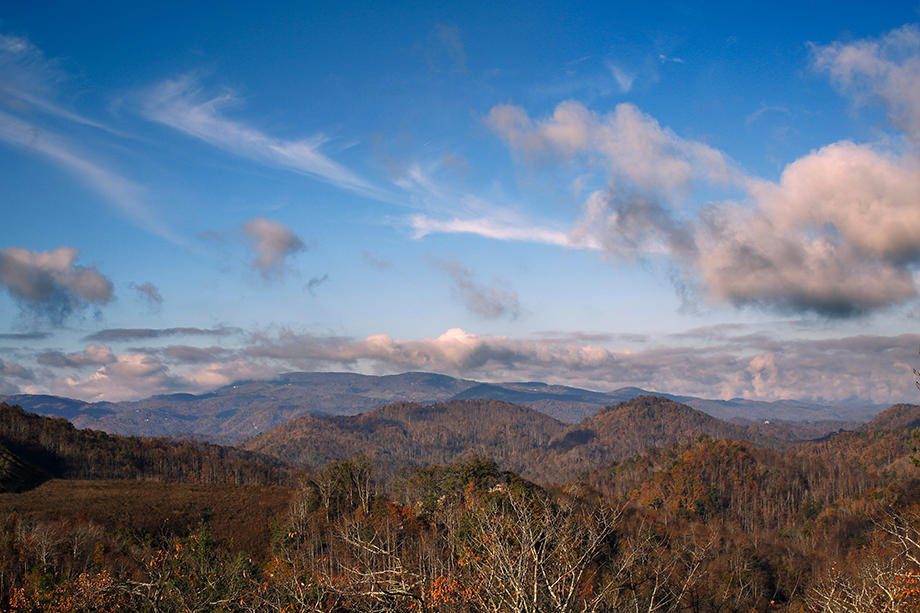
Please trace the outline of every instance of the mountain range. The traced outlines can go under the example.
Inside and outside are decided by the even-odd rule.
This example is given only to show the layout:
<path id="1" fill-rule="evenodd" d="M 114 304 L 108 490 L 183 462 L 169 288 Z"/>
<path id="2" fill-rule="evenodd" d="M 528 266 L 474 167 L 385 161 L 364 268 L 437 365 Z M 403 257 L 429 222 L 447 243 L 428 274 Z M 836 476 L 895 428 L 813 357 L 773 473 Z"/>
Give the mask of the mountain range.
<path id="1" fill-rule="evenodd" d="M 284 374 L 273 380 L 240 381 L 204 394 L 170 394 L 153 396 L 141 400 L 114 402 L 88 402 L 55 396 L 22 394 L 0 397 L 0 400 L 39 414 L 66 418 L 79 428 L 90 428 L 123 435 L 194 437 L 227 444 L 233 444 L 277 427 L 294 418 L 308 414 L 357 415 L 394 402 L 432 403 L 453 400 L 498 400 L 528 407 L 565 423 L 573 424 L 593 415 L 602 408 L 654 392 L 632 387 L 603 392 L 537 382 L 485 383 L 430 373 L 414 372 L 383 376 L 328 372 Z M 865 404 L 835 406 L 787 400 L 766 402 L 742 399 L 716 400 L 677 395 L 655 393 L 724 420 L 783 420 L 809 422 L 825 421 L 825 431 L 854 427 L 877 413 L 882 407 Z"/>

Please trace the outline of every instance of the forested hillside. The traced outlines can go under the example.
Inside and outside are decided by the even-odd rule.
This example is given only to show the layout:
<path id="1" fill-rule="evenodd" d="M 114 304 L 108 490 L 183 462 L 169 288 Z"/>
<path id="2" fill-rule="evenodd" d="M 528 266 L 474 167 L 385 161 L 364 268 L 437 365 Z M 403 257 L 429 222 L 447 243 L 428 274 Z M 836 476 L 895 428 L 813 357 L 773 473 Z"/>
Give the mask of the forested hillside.
<path id="1" fill-rule="evenodd" d="M 287 460 L 317 465 L 362 454 L 374 460 L 382 472 L 395 475 L 400 469 L 413 465 L 450 463 L 476 455 L 494 458 L 502 468 L 541 482 L 563 482 L 579 473 L 650 448 L 690 439 L 703 434 L 718 438 L 746 439 L 759 444 L 778 446 L 786 441 L 781 437 L 768 437 L 755 428 L 725 422 L 668 399 L 649 396 L 642 396 L 608 408 L 572 427 L 531 409 L 500 401 L 456 400 L 426 405 L 407 403 L 391 404 L 359 416 L 341 417 L 307 415 L 242 443 L 244 448 Z"/>
<path id="2" fill-rule="evenodd" d="M 263 456 L 203 444 L 113 437 L 3 406 L 1 459 L 11 474 L 94 478 L 87 481 L 52 479 L 25 492 L 0 494 L 0 609 L 18 611 L 259 611 L 370 612 L 624 611 L 705 612 L 736 611 L 920 611 L 920 468 L 915 467 L 912 431 L 920 406 L 896 406 L 863 429 L 804 443 L 734 440 L 731 436 L 748 432 L 668 400 L 647 397 L 606 409 L 578 426 L 567 426 L 535 411 L 501 402 L 396 403 L 356 418 L 322 418 L 323 424 L 305 429 L 316 416 L 294 421 L 287 445 L 345 457 L 300 474 L 294 488 L 233 484 L 245 480 L 293 479 L 285 466 L 265 464 Z M 608 455 L 623 454 L 565 479 L 529 480 L 503 467 L 511 462 L 536 462 L 544 470 L 574 470 Z M 501 462 L 478 456 L 491 450 L 499 452 Z M 657 444 L 635 455 L 625 450 Z M 461 460 L 430 463 L 432 456 Z M 169 470 L 150 458 L 177 465 Z"/>
<path id="3" fill-rule="evenodd" d="M 15 491 L 28 488 L 52 477 L 71 479 L 141 479 L 213 484 L 220 483 L 276 484 L 292 480 L 290 470 L 282 461 L 242 450 L 194 441 L 179 441 L 161 438 L 122 437 L 92 430 L 78 430 L 65 419 L 49 418 L 27 413 L 20 407 L 0 403 L 0 491 Z"/>

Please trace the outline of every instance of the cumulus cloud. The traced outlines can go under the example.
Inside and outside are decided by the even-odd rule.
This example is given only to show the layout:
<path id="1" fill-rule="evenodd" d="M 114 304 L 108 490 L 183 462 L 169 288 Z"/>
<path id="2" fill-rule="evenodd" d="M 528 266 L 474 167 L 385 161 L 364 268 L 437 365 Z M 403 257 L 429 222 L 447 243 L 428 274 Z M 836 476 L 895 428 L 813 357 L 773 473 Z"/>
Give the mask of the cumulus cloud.
<path id="1" fill-rule="evenodd" d="M 132 399 L 176 389 L 178 382 L 168 371 L 168 367 L 152 356 L 139 353 L 119 354 L 114 361 L 100 367 L 91 375 L 82 379 L 69 377 L 55 383 L 52 389 L 57 393 L 93 401 Z"/>
<path id="2" fill-rule="evenodd" d="M 683 139 L 631 104 L 618 104 L 611 113 L 600 115 L 591 111 L 577 101 L 566 101 L 557 106 L 551 117 L 534 122 L 523 108 L 509 105 L 493 106 L 485 122 L 513 148 L 532 154 L 551 153 L 572 157 L 579 155 L 597 155 L 611 173 L 609 180 L 613 186 L 650 193 L 681 194 L 699 180 L 728 184 L 739 180 L 741 175 L 721 152 L 700 142 Z"/>
<path id="3" fill-rule="evenodd" d="M 91 365 L 104 365 L 116 361 L 116 357 L 108 346 L 104 345 L 91 344 L 86 346 L 82 352 L 77 352 L 66 354 L 59 351 L 50 351 L 40 354 L 37 359 L 38 363 L 44 365 L 54 367 L 79 367 Z"/>
<path id="4" fill-rule="evenodd" d="M 470 271 L 457 261 L 446 261 L 439 264 L 440 268 L 450 276 L 453 282 L 453 292 L 459 297 L 470 312 L 485 319 L 495 319 L 506 316 L 512 319 L 519 317 L 521 313 L 521 309 L 517 292 L 508 290 L 496 285 L 488 286 L 476 281 Z"/>
<path id="5" fill-rule="evenodd" d="M 812 47 L 815 67 L 830 74 L 842 91 L 853 94 L 861 102 L 882 101 L 892 124 L 907 136 L 906 149 L 841 141 L 820 148 L 787 165 L 776 183 L 744 174 L 720 151 L 702 143 L 682 138 L 630 104 L 622 104 L 603 116 L 574 101 L 561 102 L 549 117 L 534 120 L 520 107 L 500 104 L 491 110 L 485 122 L 514 150 L 530 157 L 546 156 L 593 170 L 602 169 L 607 185 L 588 194 L 582 214 L 564 243 L 573 246 L 598 246 L 614 258 L 669 257 L 680 271 L 678 285 L 698 291 L 709 300 L 790 312 L 811 312 L 830 317 L 852 317 L 916 298 L 915 270 L 920 258 L 920 158 L 917 150 L 920 140 L 920 28 L 905 26 L 877 39 Z M 699 188 L 728 190 L 723 202 L 699 201 Z M 517 240 L 514 234 L 491 232 L 494 239 Z M 419 219 L 417 233 L 425 233 L 427 220 Z M 464 231 L 441 224 L 440 231 Z"/>
<path id="6" fill-rule="evenodd" d="M 60 247 L 50 252 L 33 251 L 16 247 L 0 248 L 0 284 L 23 309 L 59 325 L 71 314 L 91 305 L 103 306 L 113 299 L 112 282 L 95 268 L 76 265 L 78 250 L 68 247 Z"/>
<path id="7" fill-rule="evenodd" d="M 739 304 L 763 303 L 794 310 L 810 310 L 827 315 L 852 315 L 912 299 L 916 294 L 911 267 L 920 256 L 920 210 L 916 205 L 916 194 L 920 193 L 920 169 L 910 160 L 883 155 L 862 144 L 835 143 L 796 161 L 785 169 L 778 184 L 752 181 L 749 195 L 754 206 L 724 205 L 712 207 L 697 228 L 699 249 L 696 265 L 701 279 L 715 298 Z"/>
<path id="8" fill-rule="evenodd" d="M 142 352 L 133 352 L 117 355 L 115 360 L 100 367 L 91 375 L 82 378 L 70 377 L 53 381 L 49 387 L 53 393 L 90 401 L 111 400 L 134 400 L 157 394 L 180 392 L 202 392 L 243 379 L 267 379 L 275 375 L 276 371 L 256 362 L 236 360 L 199 364 L 189 370 L 178 370 L 171 368 L 170 364 L 154 355 Z"/>
<path id="9" fill-rule="evenodd" d="M 279 275 L 283 272 L 286 258 L 306 249 L 305 243 L 292 230 L 279 222 L 261 217 L 257 217 L 243 224 L 242 229 L 249 239 L 256 256 L 252 263 L 253 267 L 258 270 L 265 279 L 275 275 Z"/>

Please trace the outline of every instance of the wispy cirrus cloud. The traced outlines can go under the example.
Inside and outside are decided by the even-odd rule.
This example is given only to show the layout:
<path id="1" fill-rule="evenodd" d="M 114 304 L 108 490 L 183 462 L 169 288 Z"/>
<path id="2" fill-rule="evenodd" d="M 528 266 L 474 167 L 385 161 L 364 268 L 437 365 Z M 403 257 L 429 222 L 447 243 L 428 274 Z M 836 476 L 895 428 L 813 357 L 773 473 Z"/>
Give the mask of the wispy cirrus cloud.
<path id="1" fill-rule="evenodd" d="M 239 120 L 232 119 L 224 113 L 229 107 L 240 104 L 237 95 L 228 89 L 217 95 L 208 95 L 195 77 L 187 75 L 159 83 L 144 94 L 141 112 L 149 120 L 160 123 L 233 154 L 259 163 L 289 170 L 321 180 L 358 194 L 377 199 L 390 199 L 383 191 L 322 152 L 322 147 L 328 140 L 321 134 L 306 139 L 288 140 L 271 136 Z"/>
<path id="2" fill-rule="evenodd" d="M 510 222 L 489 217 L 467 218 L 456 218 L 443 220 L 435 219 L 423 213 L 410 217 L 410 224 L 415 238 L 421 238 L 429 234 L 444 233 L 472 234 L 492 239 L 531 242 L 560 246 L 583 248 L 598 248 L 590 237 L 574 237 L 569 233 L 555 229 Z"/>
<path id="3" fill-rule="evenodd" d="M 50 115 L 78 124 L 102 130 L 116 135 L 123 136 L 121 132 L 110 127 L 101 122 L 66 108 L 53 100 L 56 85 L 67 77 L 55 66 L 55 62 L 47 59 L 39 48 L 30 42 L 27 38 L 0 34 L 0 104 L 14 111 L 25 111 Z"/>
<path id="4" fill-rule="evenodd" d="M 0 110 L 0 141 L 19 147 L 41 156 L 70 172 L 78 179 L 103 198 L 108 204 L 138 227 L 176 244 L 185 245 L 186 241 L 161 220 L 144 201 L 144 190 L 134 183 L 93 160 L 91 156 L 57 135 L 36 125 L 21 120 Z"/>

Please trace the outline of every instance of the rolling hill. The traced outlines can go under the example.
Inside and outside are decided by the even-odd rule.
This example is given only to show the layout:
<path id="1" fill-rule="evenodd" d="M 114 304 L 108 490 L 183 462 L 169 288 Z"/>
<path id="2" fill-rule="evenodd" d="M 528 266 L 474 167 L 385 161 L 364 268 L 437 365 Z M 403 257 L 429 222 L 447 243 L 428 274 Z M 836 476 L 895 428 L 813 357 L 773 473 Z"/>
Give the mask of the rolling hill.
<path id="1" fill-rule="evenodd" d="M 566 481 L 582 471 L 590 470 L 650 448 L 664 446 L 706 435 L 711 437 L 750 440 L 760 445 L 780 446 L 784 441 L 771 438 L 749 427 L 723 421 L 672 400 L 645 395 L 607 408 L 575 425 L 569 425 L 529 408 L 494 400 L 454 400 L 426 405 L 415 403 L 394 403 L 357 416 L 303 416 L 244 442 L 243 448 L 283 459 L 318 465 L 364 453 L 386 474 L 392 475 L 408 465 L 447 464 L 475 455 L 493 458 L 504 469 L 538 481 Z"/>

